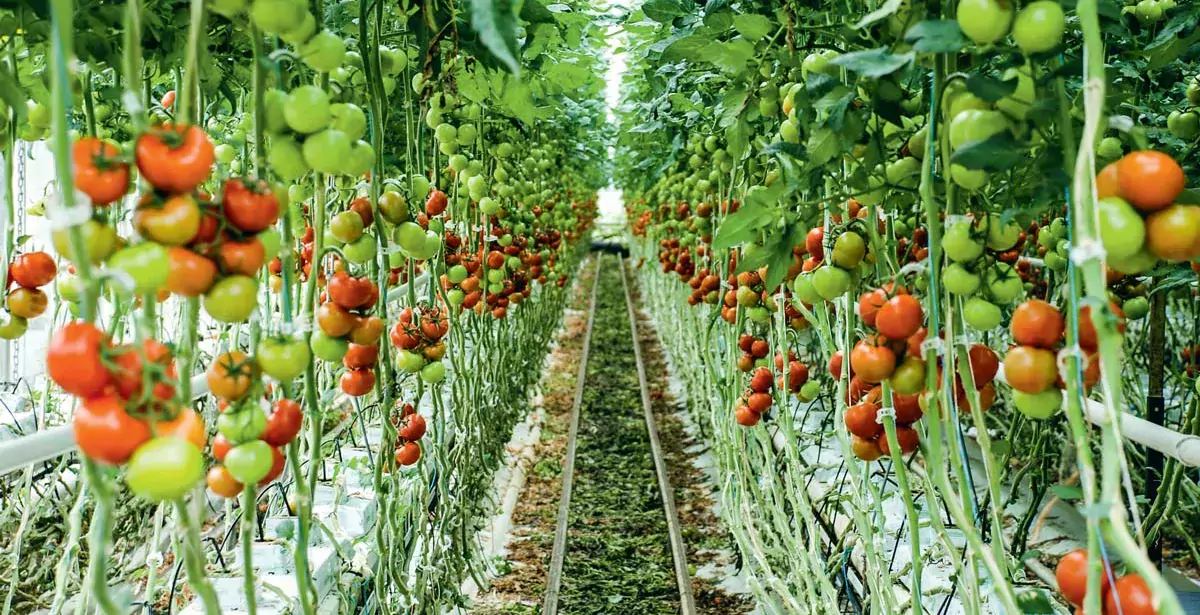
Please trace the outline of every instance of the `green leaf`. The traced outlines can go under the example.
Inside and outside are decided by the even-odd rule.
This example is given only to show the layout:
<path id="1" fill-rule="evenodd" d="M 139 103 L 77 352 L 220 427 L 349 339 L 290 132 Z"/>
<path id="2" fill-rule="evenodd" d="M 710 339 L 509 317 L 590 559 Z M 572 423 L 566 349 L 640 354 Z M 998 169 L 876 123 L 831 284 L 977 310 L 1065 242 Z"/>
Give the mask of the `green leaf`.
<path id="1" fill-rule="evenodd" d="M 866 77 L 877 78 L 888 75 L 908 66 L 914 59 L 914 53 L 892 54 L 885 46 L 875 49 L 846 53 L 831 60 L 832 64 L 845 68 L 849 71 L 858 73 Z"/>
<path id="2" fill-rule="evenodd" d="M 807 144 L 807 149 L 809 157 L 808 164 L 809 168 L 823 165 L 837 156 L 840 152 L 841 144 L 839 135 L 831 127 L 821 126 L 812 131 Z"/>
<path id="3" fill-rule="evenodd" d="M 756 41 L 764 38 L 770 34 L 773 24 L 767 17 L 756 14 L 740 14 L 733 17 L 733 24 L 737 32 L 748 39 Z"/>
<path id="4" fill-rule="evenodd" d="M 952 163 L 961 165 L 969 169 L 980 169 L 988 171 L 998 171 L 1010 168 L 1028 155 L 1028 148 L 1021 144 L 1009 132 L 1004 131 L 985 140 L 975 141 L 964 145 L 955 151 L 950 159 Z"/>
<path id="5" fill-rule="evenodd" d="M 1052 615 L 1056 612 L 1051 603 L 1046 591 L 1040 588 L 1030 588 L 1019 592 L 1016 597 L 1017 605 L 1023 615 Z"/>
<path id="6" fill-rule="evenodd" d="M 510 113 L 527 125 L 533 125 L 535 117 L 535 106 L 529 85 L 515 78 L 506 79 L 502 100 Z"/>
<path id="7" fill-rule="evenodd" d="M 760 202 L 751 202 L 748 194 L 746 201 L 738 210 L 724 219 L 719 225 L 713 239 L 713 249 L 718 250 L 724 250 L 746 242 L 753 238 L 756 234 L 757 229 L 767 222 L 771 214 Z"/>
<path id="8" fill-rule="evenodd" d="M 0 68 L 0 98 L 12 109 L 15 116 L 15 124 L 19 125 L 24 124 L 27 107 L 28 96 L 20 85 L 17 79 L 6 70 Z"/>
<path id="9" fill-rule="evenodd" d="M 1012 95 L 1018 84 L 1017 77 L 1002 81 L 978 73 L 974 73 L 966 79 L 966 88 L 973 94 L 986 102 L 993 103 Z"/>
<path id="10" fill-rule="evenodd" d="M 733 125 L 737 120 L 741 112 L 745 107 L 749 96 L 749 92 L 743 89 L 733 88 L 726 92 L 724 97 L 719 105 L 718 116 L 718 125 L 722 127 L 728 127 Z"/>
<path id="11" fill-rule="evenodd" d="M 735 161 L 740 161 L 746 157 L 748 153 L 751 133 L 752 132 L 748 122 L 744 119 L 739 119 L 726 129 L 726 150 Z"/>
<path id="12" fill-rule="evenodd" d="M 646 16 L 650 19 L 660 23 L 667 24 L 674 20 L 677 17 L 689 14 L 697 8 L 692 0 L 648 0 L 642 5 L 642 10 Z"/>
<path id="13" fill-rule="evenodd" d="M 1050 491 L 1061 500 L 1068 501 L 1077 501 L 1083 499 L 1083 493 L 1081 487 L 1074 485 L 1057 484 L 1050 487 Z"/>
<path id="14" fill-rule="evenodd" d="M 481 103 L 488 98 L 490 91 L 487 78 L 480 69 L 461 72 L 457 77 L 457 84 L 459 93 L 463 94 L 467 99 L 477 103 Z"/>
<path id="15" fill-rule="evenodd" d="M 701 50 L 701 58 L 714 64 L 725 73 L 733 75 L 741 72 L 754 55 L 754 45 L 744 38 L 736 38 L 730 41 L 721 43 L 711 43 Z"/>
<path id="16" fill-rule="evenodd" d="M 904 0 L 887 0 L 884 4 L 877 9 L 866 15 L 853 27 L 856 29 L 862 29 L 870 25 L 887 18 L 896 13 L 904 3 Z"/>
<path id="17" fill-rule="evenodd" d="M 517 57 L 519 50 L 516 37 L 518 21 L 513 0 L 470 0 L 471 27 L 479 34 L 481 41 L 490 52 L 514 74 L 520 74 L 520 67 Z"/>
<path id="18" fill-rule="evenodd" d="M 698 35 L 689 35 L 678 38 L 672 41 L 661 50 L 663 61 L 673 62 L 685 59 L 693 59 L 699 56 L 703 50 L 713 43 L 711 39 Z"/>
<path id="19" fill-rule="evenodd" d="M 805 149 L 800 144 L 794 144 L 783 141 L 776 141 L 761 150 L 760 154 L 765 155 L 783 155 L 798 159 L 803 159 L 805 155 Z"/>
<path id="20" fill-rule="evenodd" d="M 918 53 L 930 54 L 945 53 L 956 53 L 966 46 L 967 41 L 956 20 L 927 20 L 918 23 L 911 27 L 905 35 L 905 40 L 913 45 L 913 50 Z"/>
<path id="21" fill-rule="evenodd" d="M 539 0 L 524 0 L 519 13 L 521 19 L 529 23 L 553 23 L 555 20 L 554 14 Z"/>

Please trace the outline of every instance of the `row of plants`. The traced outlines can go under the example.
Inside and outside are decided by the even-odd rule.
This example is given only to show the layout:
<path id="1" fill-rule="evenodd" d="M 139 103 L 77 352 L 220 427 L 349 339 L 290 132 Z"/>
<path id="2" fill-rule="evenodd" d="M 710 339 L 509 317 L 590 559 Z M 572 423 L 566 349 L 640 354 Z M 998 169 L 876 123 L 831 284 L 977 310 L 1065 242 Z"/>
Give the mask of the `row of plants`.
<path id="1" fill-rule="evenodd" d="M 462 582 L 486 574 L 475 537 L 486 514 L 486 493 L 513 426 L 521 420 L 595 215 L 595 191 L 607 181 L 607 129 L 601 92 L 603 21 L 584 2 L 471 3 L 266 0 L 49 0 L 0 8 L 0 95 L 4 102 L 8 229 L 19 216 L 45 215 L 53 231 L 48 245 L 8 233 L 3 256 L 10 263 L 2 338 L 13 340 L 53 305 L 41 415 L 70 424 L 79 451 L 44 472 L 32 466 L 4 494 L 23 514 L 6 514 L 5 613 L 65 609 L 69 601 L 105 614 L 128 613 L 136 605 L 167 613 L 194 597 L 208 614 L 239 605 L 252 614 L 266 589 L 253 557 L 260 515 L 284 515 L 294 524 L 284 547 L 294 561 L 294 612 L 315 613 L 320 601 L 310 563 L 317 487 L 338 450 L 330 430 L 368 439 L 378 522 L 363 542 L 378 556 L 370 584 L 376 610 L 433 613 L 462 602 Z M 24 209 L 14 196 L 14 154 L 43 139 L 53 155 L 55 180 L 38 206 Z M 226 566 L 212 539 L 237 527 L 243 596 L 218 595 L 211 578 Z M 167 580 L 159 544 L 165 544 L 177 579 Z M 61 480 L 62 500 L 40 496 Z M 191 390 L 199 374 L 207 391 Z"/>
<path id="2" fill-rule="evenodd" d="M 708 428 L 722 475 L 724 514 L 752 577 L 757 599 L 770 612 L 923 612 L 954 602 L 966 612 L 1048 613 L 1056 600 L 1087 614 L 1183 613 L 1157 563 L 1163 562 L 1196 577 L 1197 482 L 1180 460 L 1127 440 L 1120 423 L 1143 418 L 1177 433 L 1196 435 L 1198 398 L 1194 360 L 1200 244 L 1200 199 L 1190 187 L 1200 171 L 1194 107 L 1200 103 L 1200 18 L 1193 3 L 1142 2 L 1122 10 L 1115 3 L 989 0 L 886 2 L 796 2 L 655 0 L 625 17 L 630 70 L 623 79 L 614 178 L 624 188 L 632 238 L 653 309 L 694 412 Z M 1047 516 L 1059 518 L 1078 550 L 1038 538 Z M 1027 587 L 1041 563 L 1058 570 L 1049 592 Z M 929 568 L 947 568 L 953 583 L 927 587 Z M 811 488 L 814 482 L 836 485 L 832 493 Z M 842 516 L 851 520 L 847 532 L 834 531 Z M 896 509 L 900 533 L 886 529 Z"/>

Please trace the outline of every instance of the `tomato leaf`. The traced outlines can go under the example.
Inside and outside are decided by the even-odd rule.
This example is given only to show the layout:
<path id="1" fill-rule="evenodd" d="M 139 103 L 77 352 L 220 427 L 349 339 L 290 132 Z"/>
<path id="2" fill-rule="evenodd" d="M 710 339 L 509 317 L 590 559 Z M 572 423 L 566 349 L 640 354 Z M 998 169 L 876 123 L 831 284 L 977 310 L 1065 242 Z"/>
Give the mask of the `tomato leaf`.
<path id="1" fill-rule="evenodd" d="M 841 142 L 838 133 L 828 126 L 822 126 L 813 130 L 806 145 L 809 155 L 808 165 L 810 168 L 820 166 L 833 159 L 840 152 Z"/>
<path id="2" fill-rule="evenodd" d="M 1068 485 L 1058 484 L 1050 487 L 1050 491 L 1061 500 L 1068 501 L 1074 501 L 1081 500 L 1083 496 L 1082 489 L 1074 485 Z"/>
<path id="3" fill-rule="evenodd" d="M 740 34 L 748 39 L 756 41 L 764 38 L 770 34 L 773 24 L 768 18 L 762 15 L 754 14 L 740 14 L 733 17 L 733 26 Z"/>
<path id="4" fill-rule="evenodd" d="M 1052 615 L 1056 612 L 1052 606 L 1047 594 L 1042 588 L 1030 588 L 1019 592 L 1016 597 L 1017 605 L 1023 615 Z"/>
<path id="5" fill-rule="evenodd" d="M 750 240 L 754 237 L 759 227 L 766 223 L 769 212 L 761 203 L 751 201 L 748 193 L 746 201 L 738 210 L 724 219 L 718 227 L 713 239 L 713 249 L 718 250 L 727 249 Z"/>
<path id="6" fill-rule="evenodd" d="M 977 73 L 967 78 L 966 85 L 968 91 L 986 102 L 993 103 L 1013 94 L 1017 87 L 1019 81 L 1016 77 L 1006 80 L 999 80 Z"/>
<path id="7" fill-rule="evenodd" d="M 677 17 L 690 14 L 695 10 L 695 3 L 691 0 L 648 0 L 642 7 L 643 13 L 650 19 L 660 23 L 667 24 L 671 22 Z"/>
<path id="8" fill-rule="evenodd" d="M 954 152 L 951 158 L 952 163 L 958 164 L 970 169 L 980 169 L 990 171 L 997 171 L 1010 168 L 1027 155 L 1028 149 L 1020 143 L 1006 130 L 987 139 L 968 143 Z"/>
<path id="9" fill-rule="evenodd" d="M 903 0 L 887 0 L 882 6 L 864 16 L 854 27 L 856 29 L 862 29 L 870 25 L 887 18 L 896 13 L 904 4 Z"/>
<path id="10" fill-rule="evenodd" d="M 965 47 L 967 42 L 956 20 L 926 20 L 916 24 L 909 29 L 905 35 L 905 40 L 913 45 L 913 50 L 918 53 L 928 54 L 947 53 L 956 53 Z"/>
<path id="11" fill-rule="evenodd" d="M 24 123 L 26 113 L 28 97 L 16 78 L 6 70 L 0 68 L 0 98 L 12 109 L 15 116 L 15 124 L 20 125 Z"/>
<path id="12" fill-rule="evenodd" d="M 914 58 L 914 53 L 892 54 L 885 46 L 874 49 L 847 53 L 834 58 L 830 62 L 849 71 L 858 73 L 866 77 L 877 78 L 891 74 L 911 64 Z"/>
<path id="13" fill-rule="evenodd" d="M 520 74 L 520 67 L 517 57 L 519 50 L 516 37 L 518 21 L 513 0 L 471 0 L 470 5 L 471 26 L 479 35 L 481 41 L 492 54 L 514 74 Z"/>

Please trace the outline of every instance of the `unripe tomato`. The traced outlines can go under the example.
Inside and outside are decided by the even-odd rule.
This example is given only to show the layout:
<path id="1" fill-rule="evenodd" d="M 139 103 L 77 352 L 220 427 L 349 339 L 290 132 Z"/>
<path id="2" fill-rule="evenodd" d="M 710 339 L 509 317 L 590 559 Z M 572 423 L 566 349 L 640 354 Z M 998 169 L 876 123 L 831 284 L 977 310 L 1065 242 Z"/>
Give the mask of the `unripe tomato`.
<path id="1" fill-rule="evenodd" d="M 1012 36 L 1019 48 L 1026 54 L 1042 53 L 1053 49 L 1061 43 L 1065 24 L 1065 16 L 1062 8 L 1056 0 L 1038 0 L 1025 6 L 1017 16 L 1013 25 Z"/>
<path id="2" fill-rule="evenodd" d="M 192 489 L 204 476 L 204 454 L 189 441 L 173 437 L 158 437 L 147 442 L 136 450 L 126 467 L 124 476 L 126 484 L 135 495 L 152 502 L 178 499 Z"/>

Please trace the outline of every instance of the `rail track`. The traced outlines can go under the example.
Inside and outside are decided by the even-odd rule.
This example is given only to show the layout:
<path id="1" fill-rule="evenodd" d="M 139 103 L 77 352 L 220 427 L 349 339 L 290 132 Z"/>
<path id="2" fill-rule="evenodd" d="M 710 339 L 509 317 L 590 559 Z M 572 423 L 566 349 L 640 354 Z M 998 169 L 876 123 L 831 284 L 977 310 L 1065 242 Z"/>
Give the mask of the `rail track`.
<path id="1" fill-rule="evenodd" d="M 636 364 L 643 416 L 666 526 L 676 585 L 678 590 L 681 615 L 693 615 L 697 612 L 678 512 L 676 508 L 673 489 L 668 476 L 668 469 L 652 411 L 645 368 L 637 332 L 638 328 L 623 260 L 617 257 L 616 265 L 620 270 L 624 301 L 632 335 L 631 341 Z M 615 260 L 605 255 L 596 256 L 596 274 L 588 309 L 588 317 L 571 412 L 566 457 L 563 468 L 562 494 L 558 512 L 546 592 L 542 611 L 543 615 L 557 615 L 563 579 L 563 568 L 567 553 L 572 491 L 574 484 L 575 462 L 584 391 L 587 383 L 588 362 L 596 311 L 596 297 L 603 267 Z"/>

